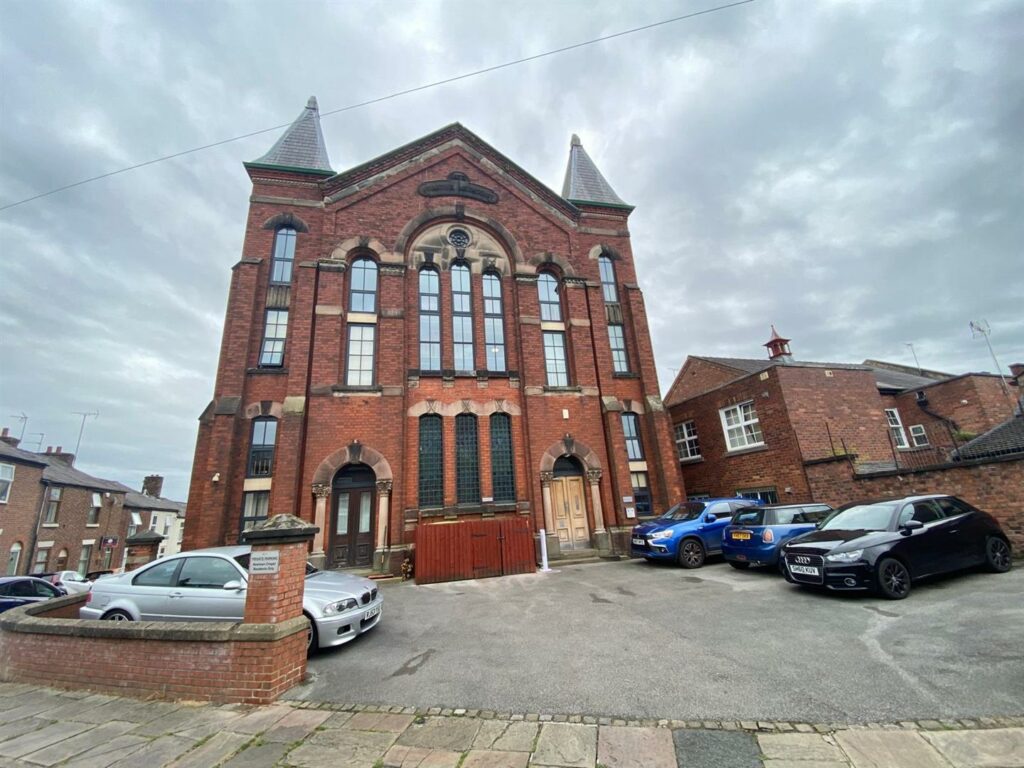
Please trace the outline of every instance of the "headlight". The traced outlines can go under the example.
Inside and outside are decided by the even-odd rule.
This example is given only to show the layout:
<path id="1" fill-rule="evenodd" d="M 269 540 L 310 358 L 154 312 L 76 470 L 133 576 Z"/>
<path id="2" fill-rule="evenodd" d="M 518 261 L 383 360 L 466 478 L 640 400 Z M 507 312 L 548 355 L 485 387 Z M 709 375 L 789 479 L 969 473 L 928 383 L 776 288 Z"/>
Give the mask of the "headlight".
<path id="1" fill-rule="evenodd" d="M 651 540 L 659 540 L 664 539 L 671 538 L 674 532 L 673 530 L 669 529 L 664 530 L 655 532 L 650 537 Z"/>
<path id="2" fill-rule="evenodd" d="M 829 554 L 825 556 L 825 561 L 840 563 L 849 563 L 854 562 L 860 559 L 864 549 L 857 549 L 839 553 Z"/>
<path id="3" fill-rule="evenodd" d="M 352 598 L 347 599 L 326 605 L 323 609 L 323 613 L 326 615 L 332 615 L 342 613 L 357 608 L 358 604 L 356 600 Z"/>

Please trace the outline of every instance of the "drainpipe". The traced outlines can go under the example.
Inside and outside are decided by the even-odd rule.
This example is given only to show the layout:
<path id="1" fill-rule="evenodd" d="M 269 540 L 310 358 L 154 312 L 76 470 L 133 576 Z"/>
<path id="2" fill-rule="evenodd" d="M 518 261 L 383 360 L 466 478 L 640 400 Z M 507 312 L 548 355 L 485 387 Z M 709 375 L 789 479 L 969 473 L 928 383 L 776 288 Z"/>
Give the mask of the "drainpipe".
<path id="1" fill-rule="evenodd" d="M 35 551 L 39 536 L 39 531 L 41 527 L 44 511 L 47 505 L 49 494 L 49 484 L 44 480 L 42 480 L 43 490 L 41 503 L 37 515 L 36 525 L 31 534 L 31 543 L 28 549 L 26 569 L 23 575 L 30 575 L 31 570 L 35 560 Z M 19 570 L 22 568 L 19 564 Z"/>
<path id="2" fill-rule="evenodd" d="M 318 297 L 320 266 L 320 261 L 318 258 L 314 269 L 309 348 L 306 377 L 304 389 L 304 403 L 303 416 L 300 429 L 298 458 L 299 462 L 299 469 L 296 474 L 295 487 L 295 499 L 298 505 L 302 497 L 303 474 L 306 466 L 306 444 L 307 440 L 309 412 L 311 408 L 311 379 L 313 363 L 316 329 L 316 309 Z M 379 340 L 379 328 L 377 335 Z M 309 546 L 312 547 L 311 539 Z"/>

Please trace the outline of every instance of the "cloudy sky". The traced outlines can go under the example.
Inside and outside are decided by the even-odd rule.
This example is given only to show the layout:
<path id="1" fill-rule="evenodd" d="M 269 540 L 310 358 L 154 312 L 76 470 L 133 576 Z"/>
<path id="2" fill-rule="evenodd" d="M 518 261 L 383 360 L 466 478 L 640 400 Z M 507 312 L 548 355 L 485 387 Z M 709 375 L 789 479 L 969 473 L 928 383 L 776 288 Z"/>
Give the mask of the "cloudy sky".
<path id="1" fill-rule="evenodd" d="M 1024 1 L 831 2 L 759 1 L 330 117 L 322 123 L 334 169 L 346 168 L 457 120 L 559 191 L 571 134 L 575 132 L 620 196 L 637 207 L 630 225 L 664 390 L 687 354 L 760 357 L 773 322 L 801 359 L 856 362 L 871 357 L 912 364 L 911 341 L 923 366 L 957 372 L 994 369 L 984 340 L 970 337 L 969 320 L 985 318 L 1001 362 L 1024 362 L 1024 72 Z M 443 78 L 720 4 L 714 0 L 486 2 L 23 2 L 5 1 L 0 36 L 0 206 L 96 174 L 293 120 L 312 93 L 325 111 Z M 24 445 L 75 445 L 80 422 L 73 412 L 99 411 L 87 424 L 78 467 L 137 487 L 151 471 L 166 475 L 165 495 L 185 499 L 199 413 L 211 397 L 230 268 L 239 259 L 250 186 L 241 164 L 262 154 L 278 135 L 273 132 L 110 178 L 0 212 L 0 423 L 22 431 L 13 414 L 29 414 Z"/>

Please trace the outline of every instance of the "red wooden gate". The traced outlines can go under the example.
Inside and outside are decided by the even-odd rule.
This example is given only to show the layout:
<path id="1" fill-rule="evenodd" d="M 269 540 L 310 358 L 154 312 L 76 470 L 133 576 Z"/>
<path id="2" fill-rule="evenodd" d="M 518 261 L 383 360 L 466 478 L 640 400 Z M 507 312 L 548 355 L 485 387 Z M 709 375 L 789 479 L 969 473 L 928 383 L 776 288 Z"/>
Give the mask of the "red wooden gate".
<path id="1" fill-rule="evenodd" d="M 418 583 L 431 583 L 534 572 L 536 568 L 533 537 L 528 521 L 522 518 L 503 518 L 492 520 L 474 520 L 449 523 L 421 524 L 416 530 L 415 578 Z"/>

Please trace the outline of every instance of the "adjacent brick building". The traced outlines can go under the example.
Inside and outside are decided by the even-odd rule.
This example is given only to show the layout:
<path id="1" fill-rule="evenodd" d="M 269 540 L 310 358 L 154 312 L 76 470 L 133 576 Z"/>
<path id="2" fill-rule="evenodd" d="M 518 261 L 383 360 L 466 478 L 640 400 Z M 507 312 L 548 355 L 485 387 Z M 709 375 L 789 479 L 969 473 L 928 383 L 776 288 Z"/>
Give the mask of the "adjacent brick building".
<path id="1" fill-rule="evenodd" d="M 1016 381 L 985 373 L 954 375 L 869 360 L 862 364 L 805 362 L 792 359 L 788 341 L 772 329 L 768 359 L 688 357 L 665 399 L 672 419 L 677 452 L 689 497 L 741 495 L 784 503 L 817 500 L 807 474 L 807 463 L 850 455 L 859 471 L 932 466 L 948 461 L 955 447 L 1011 418 L 1018 389 Z"/>
<path id="2" fill-rule="evenodd" d="M 266 156 L 245 165 L 253 185 L 242 256 L 233 270 L 213 401 L 200 417 L 184 548 L 235 543 L 242 530 L 271 513 L 293 513 L 320 526 L 312 556 L 333 567 L 370 565 L 394 571 L 414 545 L 417 526 L 494 516 L 523 516 L 547 531 L 553 556 L 567 549 L 620 547 L 634 516 L 662 511 L 682 495 L 666 414 L 660 399 L 643 298 L 637 283 L 627 223 L 632 208 L 617 196 L 574 136 L 562 194 L 555 193 L 461 125 L 453 124 L 342 173 L 331 171 L 314 99 Z"/>

